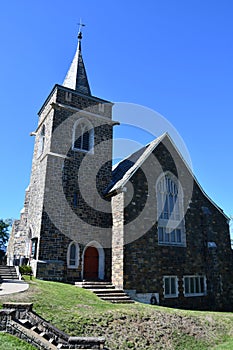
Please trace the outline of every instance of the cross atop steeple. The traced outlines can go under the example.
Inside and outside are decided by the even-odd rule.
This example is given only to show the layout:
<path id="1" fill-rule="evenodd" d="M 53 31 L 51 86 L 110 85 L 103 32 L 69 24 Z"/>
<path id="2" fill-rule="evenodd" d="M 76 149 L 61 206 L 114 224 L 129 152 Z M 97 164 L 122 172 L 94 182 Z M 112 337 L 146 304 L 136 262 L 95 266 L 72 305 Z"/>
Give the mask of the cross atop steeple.
<path id="1" fill-rule="evenodd" d="M 79 27 L 78 38 L 80 41 L 82 38 L 82 27 L 83 27 L 86 25 L 82 23 L 81 18 L 79 24 L 78 22 Z"/>
<path id="2" fill-rule="evenodd" d="M 78 40 L 78 44 L 76 52 L 74 58 L 70 67 L 63 83 L 63 86 L 73 89 L 83 94 L 87 95 L 91 95 L 91 91 L 89 85 L 86 72 L 85 67 L 82 56 L 81 47 L 82 31 L 82 27 L 86 26 L 80 21 L 79 26 Z"/>

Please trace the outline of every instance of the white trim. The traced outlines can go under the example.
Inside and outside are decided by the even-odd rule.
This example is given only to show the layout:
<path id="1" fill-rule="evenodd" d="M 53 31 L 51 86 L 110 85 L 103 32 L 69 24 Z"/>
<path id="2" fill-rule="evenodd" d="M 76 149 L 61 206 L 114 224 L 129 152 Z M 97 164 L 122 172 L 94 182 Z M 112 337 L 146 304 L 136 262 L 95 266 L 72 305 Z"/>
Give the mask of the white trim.
<path id="1" fill-rule="evenodd" d="M 115 191 L 120 192 L 122 192 L 126 184 L 146 160 L 161 141 L 165 138 L 166 134 L 163 134 L 150 143 L 147 148 L 145 147 L 144 146 L 145 150 L 139 158 L 129 170 L 124 174 L 123 178 L 116 183 L 111 189 L 109 192 L 109 194 Z M 114 165 L 114 169 L 115 168 L 123 161 L 121 160 L 120 162 Z M 126 159 L 130 159 L 130 158 L 135 152 L 128 157 L 124 158 Z"/>
<path id="2" fill-rule="evenodd" d="M 83 251 L 82 258 L 82 280 L 84 276 L 84 262 L 85 252 L 88 247 L 93 247 L 97 249 L 99 256 L 98 276 L 98 277 L 100 280 L 104 280 L 105 274 L 105 253 L 103 248 L 99 242 L 93 240 L 86 245 Z"/>
<path id="3" fill-rule="evenodd" d="M 203 296 L 207 295 L 207 285 L 206 276 L 204 275 L 187 275 L 183 276 L 183 285 L 184 297 L 194 297 Z M 203 281 L 204 287 L 203 285 L 204 289 L 203 292 L 198 293 L 194 292 L 196 293 L 185 293 L 185 278 L 190 278 L 188 279 L 195 278 L 200 278 L 198 279 L 202 278 L 204 279 Z M 199 289 L 200 287 L 200 280 L 199 282 Z M 190 281 L 189 282 L 190 284 Z"/>
<path id="4" fill-rule="evenodd" d="M 79 244 L 77 242 L 73 241 L 69 244 L 67 252 L 67 268 L 70 269 L 77 269 L 79 265 Z M 70 252 L 71 246 L 74 244 L 76 248 L 75 255 L 75 263 L 74 265 L 70 265 Z"/>

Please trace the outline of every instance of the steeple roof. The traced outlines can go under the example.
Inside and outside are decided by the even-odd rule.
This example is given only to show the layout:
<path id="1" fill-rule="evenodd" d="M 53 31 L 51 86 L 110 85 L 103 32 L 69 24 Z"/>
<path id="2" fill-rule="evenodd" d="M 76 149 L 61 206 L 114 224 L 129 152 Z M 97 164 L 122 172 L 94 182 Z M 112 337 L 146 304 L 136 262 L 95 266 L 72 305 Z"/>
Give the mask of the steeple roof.
<path id="1" fill-rule="evenodd" d="M 81 30 L 78 35 L 78 43 L 76 52 L 73 60 L 65 78 L 63 85 L 64 86 L 77 91 L 83 94 L 91 96 L 91 92 L 87 76 L 85 67 L 82 56 L 81 47 L 81 43 L 82 35 Z"/>

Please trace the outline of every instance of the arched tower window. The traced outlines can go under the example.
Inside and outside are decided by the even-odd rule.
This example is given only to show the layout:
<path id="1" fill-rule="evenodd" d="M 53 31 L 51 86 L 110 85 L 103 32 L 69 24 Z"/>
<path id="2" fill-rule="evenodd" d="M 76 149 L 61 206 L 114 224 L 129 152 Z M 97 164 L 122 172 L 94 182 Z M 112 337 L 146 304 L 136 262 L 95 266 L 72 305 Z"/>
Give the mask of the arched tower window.
<path id="1" fill-rule="evenodd" d="M 38 157 L 42 154 L 44 150 L 45 138 L 45 126 L 43 125 L 41 130 L 39 138 L 38 151 Z"/>
<path id="2" fill-rule="evenodd" d="M 75 123 L 73 133 L 73 148 L 74 150 L 78 150 L 86 152 L 93 152 L 94 140 L 94 130 L 92 125 L 87 119 L 83 118 L 81 118 Z"/>
<path id="3" fill-rule="evenodd" d="M 161 176 L 158 181 L 156 186 L 157 200 L 157 206 L 158 228 L 158 240 L 159 244 L 170 245 L 176 245 L 183 246 L 186 244 L 185 227 L 184 221 L 183 198 L 183 191 L 181 186 L 178 180 L 174 175 L 170 173 L 166 173 Z"/>
<path id="4" fill-rule="evenodd" d="M 75 242 L 71 242 L 68 248 L 67 257 L 67 267 L 70 268 L 77 268 L 79 264 L 79 247 L 77 243 Z"/>

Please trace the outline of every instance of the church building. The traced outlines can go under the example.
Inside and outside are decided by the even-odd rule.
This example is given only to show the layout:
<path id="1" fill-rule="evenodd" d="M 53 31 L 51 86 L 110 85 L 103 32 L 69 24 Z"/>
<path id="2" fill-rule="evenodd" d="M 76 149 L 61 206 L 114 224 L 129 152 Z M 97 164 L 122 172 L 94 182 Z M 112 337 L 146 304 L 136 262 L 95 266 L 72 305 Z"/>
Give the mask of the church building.
<path id="1" fill-rule="evenodd" d="M 24 207 L 18 220 L 14 222 L 8 246 L 8 265 L 30 264 L 36 278 L 69 282 L 88 281 L 111 281 L 116 287 L 126 291 L 137 300 L 145 302 L 153 302 L 164 306 L 208 310 L 233 310 L 233 258 L 230 241 L 229 219 L 223 212 L 205 193 L 169 135 L 165 133 L 144 147 L 112 167 L 112 150 L 113 128 L 120 123 L 112 119 L 113 103 L 92 95 L 82 55 L 81 45 L 82 33 L 79 32 L 77 50 L 69 70 L 62 85 L 56 84 L 40 109 L 37 129 L 31 135 L 35 137 L 35 142 L 30 183 L 26 190 Z"/>

